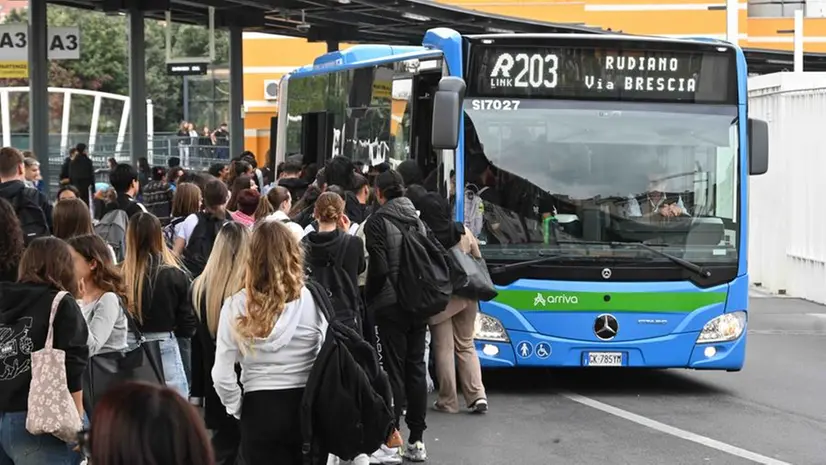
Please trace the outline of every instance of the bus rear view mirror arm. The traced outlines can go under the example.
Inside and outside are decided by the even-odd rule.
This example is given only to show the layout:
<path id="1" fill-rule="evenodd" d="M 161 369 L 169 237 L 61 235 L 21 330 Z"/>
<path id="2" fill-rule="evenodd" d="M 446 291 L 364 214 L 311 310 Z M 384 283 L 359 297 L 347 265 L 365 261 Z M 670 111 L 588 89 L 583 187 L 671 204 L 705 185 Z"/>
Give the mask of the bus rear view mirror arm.
<path id="1" fill-rule="evenodd" d="M 441 79 L 433 100 L 432 134 L 432 149 L 437 150 L 454 150 L 458 146 L 460 122 L 462 118 L 462 107 L 466 86 L 464 80 L 458 77 L 446 76 Z"/>
<path id="2" fill-rule="evenodd" d="M 749 175 L 760 175 L 766 173 L 768 169 L 769 155 L 768 126 L 767 122 L 759 119 L 749 118 L 748 122 L 749 154 Z"/>

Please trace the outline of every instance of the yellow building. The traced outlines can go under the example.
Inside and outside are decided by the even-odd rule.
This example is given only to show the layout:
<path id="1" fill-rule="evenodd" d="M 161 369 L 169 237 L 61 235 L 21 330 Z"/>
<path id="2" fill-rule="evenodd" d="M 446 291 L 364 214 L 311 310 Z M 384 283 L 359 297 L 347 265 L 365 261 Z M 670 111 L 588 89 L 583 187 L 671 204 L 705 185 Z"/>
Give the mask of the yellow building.
<path id="1" fill-rule="evenodd" d="M 703 37 L 725 38 L 726 28 L 725 0 L 710 3 L 706 0 L 450 0 L 442 2 L 490 13 L 558 23 L 576 23 L 628 33 L 674 37 Z M 314 58 L 326 52 L 326 43 L 308 43 L 303 39 L 292 38 L 255 33 L 244 33 L 245 148 L 257 154 L 262 161 L 269 147 L 270 120 L 276 113 L 276 96 L 267 94 L 266 85 L 272 84 L 289 71 L 312 62 Z M 738 24 L 739 32 L 739 45 L 745 48 L 787 50 L 793 49 L 793 10 L 805 9 L 807 16 L 804 20 L 804 48 L 806 52 L 826 52 L 826 0 L 740 0 Z"/>

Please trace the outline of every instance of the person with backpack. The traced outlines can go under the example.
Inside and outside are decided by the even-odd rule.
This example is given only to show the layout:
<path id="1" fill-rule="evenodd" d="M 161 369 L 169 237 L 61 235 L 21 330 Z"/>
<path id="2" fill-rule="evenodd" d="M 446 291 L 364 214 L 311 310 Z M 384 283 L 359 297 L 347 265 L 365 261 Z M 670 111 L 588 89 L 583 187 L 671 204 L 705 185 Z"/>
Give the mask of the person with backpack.
<path id="1" fill-rule="evenodd" d="M 48 236 L 53 229 L 52 216 L 52 205 L 47 196 L 34 188 L 25 186 L 25 173 L 24 156 L 20 151 L 12 147 L 5 147 L 0 150 L 0 197 L 8 201 L 13 206 L 21 225 L 23 231 L 25 244 L 27 245 L 36 238 Z"/>
<path id="2" fill-rule="evenodd" d="M 177 232 L 173 251 L 177 256 L 182 257 L 182 262 L 193 278 L 197 278 L 204 270 L 219 230 L 224 223 L 232 219 L 226 208 L 229 195 L 228 189 L 224 183 L 216 179 L 212 179 L 204 186 L 203 197 L 204 211 L 189 215 L 180 225 L 180 229 Z"/>
<path id="3" fill-rule="evenodd" d="M 141 187 L 139 180 L 139 173 L 134 167 L 128 164 L 118 164 L 114 170 L 109 174 L 110 184 L 116 192 L 116 200 L 114 204 L 110 204 L 107 209 L 107 213 L 112 210 L 123 210 L 129 219 L 139 213 L 148 211 L 144 206 L 136 200 Z"/>
<path id="4" fill-rule="evenodd" d="M 315 217 L 318 222 L 318 230 L 307 234 L 302 241 L 306 251 L 306 259 L 309 276 L 327 289 L 336 312 L 336 316 L 361 334 L 363 321 L 361 301 L 358 291 L 358 276 L 366 267 L 361 239 L 347 233 L 350 221 L 344 213 L 345 201 L 340 195 L 332 192 L 324 192 L 315 203 Z"/>
<path id="5" fill-rule="evenodd" d="M 224 225 L 219 232 L 203 274 L 194 281 L 192 288 L 192 299 L 199 322 L 193 347 L 193 377 L 192 396 L 204 398 L 204 418 L 207 428 L 213 431 L 212 444 L 215 452 L 217 465 L 234 465 L 239 454 L 240 440 L 240 431 L 238 420 L 232 416 L 228 415 L 216 392 L 211 374 L 216 354 L 216 336 L 222 308 L 226 299 L 236 294 L 243 288 L 246 275 L 246 266 L 250 250 L 250 234 L 248 229 L 235 222 L 229 222 Z"/>
<path id="6" fill-rule="evenodd" d="M 292 207 L 292 197 L 290 192 L 287 188 L 280 186 L 275 186 L 266 193 L 262 198 L 255 215 L 257 220 L 262 218 L 267 221 L 278 221 L 284 223 L 293 233 L 297 240 L 301 240 L 304 235 L 303 227 L 292 221 L 288 215 Z"/>
<path id="7" fill-rule="evenodd" d="M 181 183 L 176 190 L 173 196 L 171 214 L 172 218 L 168 224 L 164 226 L 164 235 L 167 246 L 170 250 L 174 250 L 175 240 L 181 230 L 183 222 L 191 215 L 196 214 L 201 211 L 202 200 L 202 193 L 200 188 L 196 185 L 192 183 Z"/>
<path id="8" fill-rule="evenodd" d="M 189 296 L 190 278 L 177 259 L 165 246 L 160 221 L 151 213 L 139 213 L 130 220 L 127 232 L 127 254 L 122 266 L 128 297 L 128 310 L 137 322 L 140 331 L 147 340 L 160 341 L 161 356 L 166 384 L 177 391 L 186 399 L 190 395 L 185 362 L 182 356 L 178 339 L 188 339 L 194 336 L 197 324 Z"/>
<path id="9" fill-rule="evenodd" d="M 300 465 L 304 463 L 301 407 L 304 390 L 324 339 L 328 324 L 305 285 L 305 266 L 301 247 L 283 223 L 265 220 L 253 229 L 249 257 L 246 264 L 245 288 L 224 301 L 217 330 L 215 363 L 212 370 L 215 389 L 228 414 L 240 419 L 242 456 L 248 465 L 276 463 L 283 465 Z M 240 363 L 243 389 L 239 386 L 235 364 Z"/>
<path id="10" fill-rule="evenodd" d="M 420 219 L 412 202 L 404 196 L 404 183 L 397 171 L 389 170 L 376 177 L 375 194 L 380 207 L 368 218 L 364 230 L 369 261 L 365 292 L 368 309 L 376 324 L 379 353 L 382 364 L 389 377 L 393 392 L 396 425 L 398 429 L 403 407 L 402 401 L 406 398 L 407 408 L 405 419 L 410 432 L 404 455 L 409 461 L 422 462 L 427 458 L 423 435 L 426 425 L 427 392 L 425 350 L 428 318 L 444 310 L 452 292 L 451 272 L 447 262 L 447 253 Z"/>

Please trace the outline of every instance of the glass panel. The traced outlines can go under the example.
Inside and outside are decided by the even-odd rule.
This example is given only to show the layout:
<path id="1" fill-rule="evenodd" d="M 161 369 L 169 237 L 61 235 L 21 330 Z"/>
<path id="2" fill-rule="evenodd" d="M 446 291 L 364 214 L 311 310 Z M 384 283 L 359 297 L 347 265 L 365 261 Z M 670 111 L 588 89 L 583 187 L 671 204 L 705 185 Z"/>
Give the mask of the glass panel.
<path id="1" fill-rule="evenodd" d="M 466 186 L 472 194 L 466 195 L 465 222 L 481 238 L 487 257 L 524 259 L 534 257 L 542 249 L 577 254 L 591 253 L 583 241 L 641 242 L 669 246 L 667 251 L 717 262 L 736 260 L 737 170 L 738 145 L 735 107 L 573 102 L 569 101 L 508 100 L 511 110 L 505 112 L 505 100 L 473 99 L 466 103 L 465 140 Z M 629 254 L 651 258 L 651 253 L 636 247 L 603 247 L 605 256 Z"/>

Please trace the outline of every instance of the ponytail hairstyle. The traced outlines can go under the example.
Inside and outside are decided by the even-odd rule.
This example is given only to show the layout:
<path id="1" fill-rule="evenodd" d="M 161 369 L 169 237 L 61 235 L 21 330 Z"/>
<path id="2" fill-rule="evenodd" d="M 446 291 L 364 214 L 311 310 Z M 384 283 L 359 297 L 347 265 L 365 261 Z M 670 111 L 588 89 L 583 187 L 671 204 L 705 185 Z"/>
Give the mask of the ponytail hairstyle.
<path id="1" fill-rule="evenodd" d="M 380 174 L 376 177 L 375 186 L 376 189 L 385 200 L 390 200 L 403 197 L 405 193 L 405 189 L 403 180 L 400 174 L 396 171 L 391 169 Z"/>

